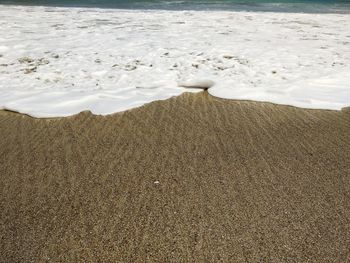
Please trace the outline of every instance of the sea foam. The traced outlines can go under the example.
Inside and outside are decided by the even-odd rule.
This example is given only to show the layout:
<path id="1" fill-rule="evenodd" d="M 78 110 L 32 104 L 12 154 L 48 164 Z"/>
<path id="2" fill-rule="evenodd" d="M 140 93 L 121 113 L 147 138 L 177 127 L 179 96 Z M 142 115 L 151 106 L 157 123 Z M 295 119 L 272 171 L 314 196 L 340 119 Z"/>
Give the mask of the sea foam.
<path id="1" fill-rule="evenodd" d="M 157 100 L 167 99 L 185 92 L 199 92 L 201 88 L 208 88 L 209 93 L 220 98 L 263 101 L 300 107 L 339 110 L 350 105 L 350 14 L 314 14 L 268 13 L 214 11 L 145 11 L 17 6 L 0 6 L 0 108 L 16 111 L 37 117 L 51 117 L 68 116 L 87 110 L 103 115 L 126 110 Z"/>

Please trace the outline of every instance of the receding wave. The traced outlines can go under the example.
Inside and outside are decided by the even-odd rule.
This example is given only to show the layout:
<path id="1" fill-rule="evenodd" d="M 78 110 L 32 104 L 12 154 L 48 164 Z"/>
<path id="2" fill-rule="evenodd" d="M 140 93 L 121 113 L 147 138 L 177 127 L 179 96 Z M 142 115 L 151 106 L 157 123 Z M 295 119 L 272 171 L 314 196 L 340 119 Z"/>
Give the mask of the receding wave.
<path id="1" fill-rule="evenodd" d="M 0 108 L 12 110 L 38 117 L 68 116 L 87 109 L 97 114 L 108 114 L 134 108 L 155 100 L 165 99 L 186 92 L 197 92 L 205 88 L 214 96 L 230 99 L 265 101 L 307 108 L 332 109 L 338 110 L 350 105 L 350 16 L 343 14 L 319 14 L 207 11 L 149 11 L 17 6 L 0 6 Z"/>

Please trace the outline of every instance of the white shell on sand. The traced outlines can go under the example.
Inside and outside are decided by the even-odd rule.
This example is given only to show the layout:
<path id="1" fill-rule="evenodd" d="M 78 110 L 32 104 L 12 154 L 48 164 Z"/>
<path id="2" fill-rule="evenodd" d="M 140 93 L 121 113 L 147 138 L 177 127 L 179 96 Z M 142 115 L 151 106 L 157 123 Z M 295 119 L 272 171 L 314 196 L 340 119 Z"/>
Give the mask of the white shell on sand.
<path id="1" fill-rule="evenodd" d="M 179 82 L 178 85 L 179 87 L 192 88 L 207 89 L 213 86 L 214 86 L 215 82 L 211 80 L 188 80 L 190 81 Z"/>

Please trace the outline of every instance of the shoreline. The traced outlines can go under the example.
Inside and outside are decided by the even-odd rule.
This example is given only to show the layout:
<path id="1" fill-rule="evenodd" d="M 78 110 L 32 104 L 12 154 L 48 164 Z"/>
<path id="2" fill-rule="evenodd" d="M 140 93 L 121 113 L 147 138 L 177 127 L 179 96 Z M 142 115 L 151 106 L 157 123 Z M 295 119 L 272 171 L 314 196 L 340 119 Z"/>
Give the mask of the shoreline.
<path id="1" fill-rule="evenodd" d="M 67 116 L 49 117 L 39 117 L 33 116 L 29 114 L 15 111 L 17 110 L 4 109 L 0 109 L 0 114 L 10 114 L 22 116 L 40 120 L 56 120 L 68 118 L 73 118 L 82 114 L 87 114 L 91 115 L 95 117 L 112 117 L 117 115 L 121 115 L 144 107 L 148 107 L 149 104 L 158 103 L 164 101 L 176 99 L 178 97 L 183 95 L 187 96 L 191 94 L 191 92 L 183 92 L 182 94 L 168 98 L 169 99 L 151 101 L 137 107 L 118 112 L 116 112 L 104 115 L 102 114 L 96 114 L 88 110 L 84 110 L 75 114 Z M 209 94 L 208 89 L 201 89 L 204 91 L 200 91 L 196 94 L 201 94 L 200 96 L 210 97 L 215 100 L 231 102 L 236 103 L 246 103 L 261 104 L 261 106 L 267 105 L 280 107 L 292 108 L 298 110 L 314 111 L 325 112 L 346 112 L 344 113 L 350 112 L 350 106 L 348 106 L 338 110 L 332 109 L 310 108 L 306 108 L 294 106 L 293 105 L 281 104 L 265 101 L 246 100 L 236 99 L 230 99 L 217 97 L 213 95 Z"/>

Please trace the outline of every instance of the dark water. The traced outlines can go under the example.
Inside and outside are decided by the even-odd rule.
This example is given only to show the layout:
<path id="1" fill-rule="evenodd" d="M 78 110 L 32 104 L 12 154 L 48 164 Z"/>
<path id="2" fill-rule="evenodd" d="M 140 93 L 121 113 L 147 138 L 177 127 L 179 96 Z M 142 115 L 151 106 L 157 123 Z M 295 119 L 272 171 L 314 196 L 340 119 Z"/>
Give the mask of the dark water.
<path id="1" fill-rule="evenodd" d="M 296 12 L 319 13 L 350 13 L 350 0 L 0 0 L 0 4 L 23 5 L 65 6 L 72 7 L 88 7 L 111 8 L 136 9 L 154 9 L 177 10 L 226 10 L 249 11 L 261 11 L 284 12 Z"/>

